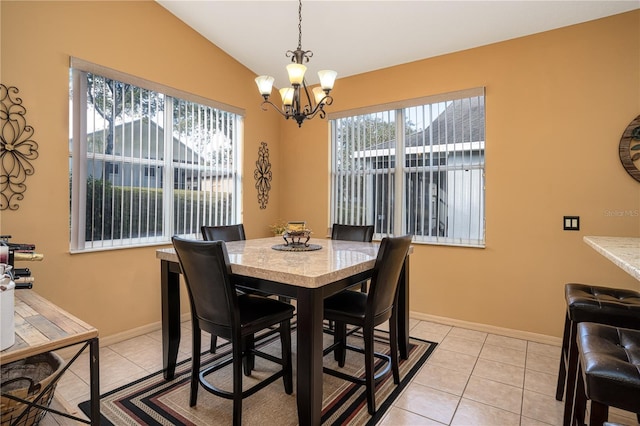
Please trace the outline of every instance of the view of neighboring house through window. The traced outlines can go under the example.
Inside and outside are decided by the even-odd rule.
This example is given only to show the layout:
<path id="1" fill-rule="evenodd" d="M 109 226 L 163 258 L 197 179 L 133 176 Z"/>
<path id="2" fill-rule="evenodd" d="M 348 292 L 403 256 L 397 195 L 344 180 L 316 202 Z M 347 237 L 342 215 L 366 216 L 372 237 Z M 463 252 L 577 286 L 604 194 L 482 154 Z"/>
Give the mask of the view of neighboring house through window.
<path id="1" fill-rule="evenodd" d="M 332 142 L 332 173 L 331 206 L 332 222 L 357 225 L 374 224 L 376 236 L 412 234 L 415 242 L 484 247 L 485 236 L 484 179 L 485 155 L 485 115 L 484 88 L 479 88 L 330 115 Z"/>
<path id="2" fill-rule="evenodd" d="M 75 251 L 167 243 L 173 234 L 199 235 L 201 225 L 225 225 L 239 222 L 241 195 L 239 150 L 242 134 L 242 110 L 85 62 L 74 58 L 72 62 L 70 87 L 72 108 L 70 148 L 71 210 L 71 249 Z"/>

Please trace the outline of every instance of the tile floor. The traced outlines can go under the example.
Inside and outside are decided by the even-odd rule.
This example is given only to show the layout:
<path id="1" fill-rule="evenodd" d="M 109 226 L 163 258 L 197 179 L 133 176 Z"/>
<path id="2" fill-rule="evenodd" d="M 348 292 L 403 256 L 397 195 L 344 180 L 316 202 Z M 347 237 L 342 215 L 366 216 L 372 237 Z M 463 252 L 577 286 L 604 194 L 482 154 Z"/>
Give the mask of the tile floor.
<path id="1" fill-rule="evenodd" d="M 438 347 L 379 424 L 387 426 L 408 425 L 489 425 L 494 426 L 520 425 L 525 426 L 561 424 L 563 404 L 554 399 L 560 347 L 418 320 L 411 320 L 411 336 L 440 343 Z M 160 330 L 102 348 L 100 353 L 101 393 L 105 392 L 162 369 Z M 86 359 L 79 359 L 61 380 L 56 391 L 57 403 L 69 410 L 77 410 L 77 403 L 88 399 L 88 368 Z M 182 336 L 178 360 L 190 357 L 190 323 L 182 323 Z M 626 425 L 638 425 L 634 414 L 612 409 L 609 420 Z M 47 415 L 40 424 L 47 426 L 75 424 L 58 416 Z M 209 341 L 203 337 L 203 348 L 208 348 Z"/>

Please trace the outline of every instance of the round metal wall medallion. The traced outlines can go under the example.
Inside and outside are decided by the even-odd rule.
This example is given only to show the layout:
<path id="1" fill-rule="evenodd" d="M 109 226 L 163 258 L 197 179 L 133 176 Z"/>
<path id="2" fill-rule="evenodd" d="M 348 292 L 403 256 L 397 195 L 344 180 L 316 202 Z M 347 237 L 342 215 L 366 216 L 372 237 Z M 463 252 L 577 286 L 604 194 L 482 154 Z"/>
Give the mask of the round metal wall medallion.
<path id="1" fill-rule="evenodd" d="M 640 182 L 640 114 L 628 126 L 625 130 L 620 140 L 619 147 L 619 155 L 623 166 L 628 173 L 636 180 Z"/>

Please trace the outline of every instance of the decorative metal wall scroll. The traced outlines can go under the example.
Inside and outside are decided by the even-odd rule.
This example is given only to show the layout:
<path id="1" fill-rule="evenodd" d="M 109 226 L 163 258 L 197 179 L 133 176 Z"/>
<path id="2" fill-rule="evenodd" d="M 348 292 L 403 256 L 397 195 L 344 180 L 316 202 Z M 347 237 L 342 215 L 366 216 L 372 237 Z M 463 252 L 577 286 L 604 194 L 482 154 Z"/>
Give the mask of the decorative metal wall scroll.
<path id="1" fill-rule="evenodd" d="M 619 144 L 619 155 L 623 166 L 628 173 L 636 180 L 640 182 L 640 170 L 636 163 L 640 158 L 640 114 L 628 125 L 624 132 Z"/>
<path id="2" fill-rule="evenodd" d="M 22 106 L 22 99 L 16 96 L 18 92 L 17 87 L 10 87 L 0 84 L 0 210 L 17 210 L 19 206 L 17 202 L 23 199 L 27 188 L 25 183 L 27 176 L 35 174 L 31 161 L 38 157 L 38 144 L 31 139 L 34 129 L 26 123 L 25 115 L 27 110 Z"/>
<path id="3" fill-rule="evenodd" d="M 261 209 L 266 209 L 269 197 L 269 192 L 271 188 L 270 181 L 271 183 L 272 177 L 271 164 L 269 160 L 269 152 L 266 142 L 261 142 L 261 145 L 258 151 L 258 159 L 256 162 L 256 168 L 254 172 L 254 177 L 256 181 L 255 186 L 258 192 L 258 202 Z"/>

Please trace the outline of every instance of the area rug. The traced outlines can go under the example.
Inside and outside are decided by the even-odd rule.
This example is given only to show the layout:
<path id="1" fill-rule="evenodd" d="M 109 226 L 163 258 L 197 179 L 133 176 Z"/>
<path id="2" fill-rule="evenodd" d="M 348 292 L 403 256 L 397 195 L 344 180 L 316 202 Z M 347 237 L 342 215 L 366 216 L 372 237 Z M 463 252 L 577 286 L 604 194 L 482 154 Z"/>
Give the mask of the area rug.
<path id="1" fill-rule="evenodd" d="M 189 407 L 190 359 L 177 364 L 174 380 L 165 381 L 161 371 L 111 391 L 101 396 L 101 424 L 118 426 L 125 425 L 227 425 L 232 423 L 232 401 L 215 396 L 200 388 L 196 407 Z M 323 402 L 322 425 L 373 425 L 381 418 L 424 363 L 436 347 L 436 343 L 411 338 L 409 359 L 400 362 L 400 385 L 395 385 L 391 374 L 377 384 L 376 391 L 377 412 L 373 417 L 368 414 L 364 387 L 323 373 Z M 292 337 L 294 376 L 294 393 L 290 395 L 285 394 L 282 380 L 278 380 L 255 394 L 243 400 L 242 413 L 242 423 L 248 425 L 272 425 L 285 426 L 298 424 L 295 385 L 295 361 L 296 335 L 294 330 Z M 249 386 L 279 367 L 256 357 L 256 365 L 251 377 L 243 376 L 243 385 Z M 363 354 L 347 350 L 347 359 L 343 371 L 360 377 L 364 376 Z M 277 336 L 266 336 L 259 338 L 255 344 L 265 351 L 280 356 L 280 343 Z M 209 376 L 215 385 L 230 390 L 232 386 L 230 365 Z M 203 353 L 202 360 L 203 365 L 229 355 L 230 345 L 222 340 L 215 354 Z M 383 331 L 376 331 L 376 351 L 388 353 L 388 334 Z M 363 348 L 361 336 L 354 332 L 348 339 L 349 343 Z M 324 366 L 336 369 L 337 365 L 331 353 L 324 357 Z M 78 405 L 86 415 L 89 411 L 89 400 Z M 333 337 L 325 334 L 325 348 L 332 342 Z"/>

